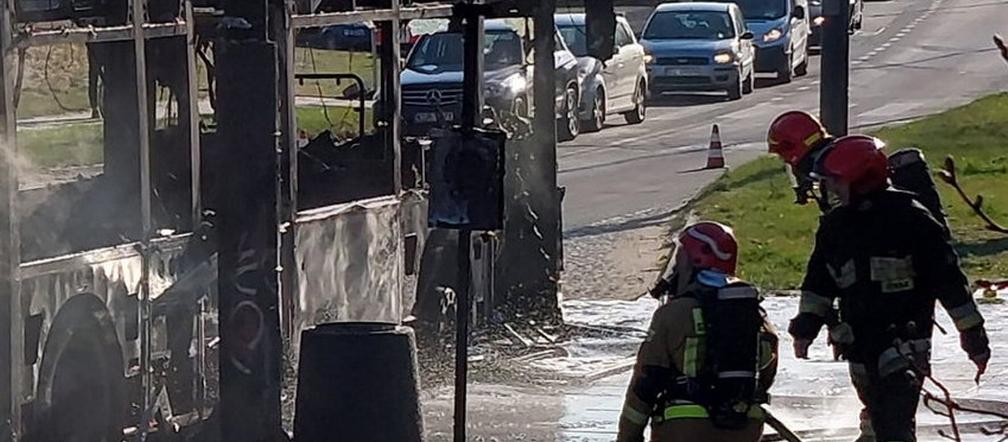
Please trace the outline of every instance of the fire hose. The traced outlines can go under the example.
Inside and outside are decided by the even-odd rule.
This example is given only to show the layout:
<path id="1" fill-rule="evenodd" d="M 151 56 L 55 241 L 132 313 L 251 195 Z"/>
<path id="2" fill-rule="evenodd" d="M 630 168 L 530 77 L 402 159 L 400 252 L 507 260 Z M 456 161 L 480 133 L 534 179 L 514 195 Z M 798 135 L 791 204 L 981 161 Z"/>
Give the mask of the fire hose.
<path id="1" fill-rule="evenodd" d="M 958 442 L 962 441 L 959 424 L 955 414 L 958 411 L 994 417 L 1007 421 L 1001 425 L 1000 430 L 991 432 L 983 431 L 986 435 L 1004 434 L 1008 426 L 1008 414 L 990 410 L 985 410 L 960 404 L 952 395 L 949 389 L 932 375 L 930 371 L 917 365 L 912 356 L 903 350 L 899 340 L 895 341 L 895 347 L 900 354 L 908 364 L 909 368 L 922 380 L 921 394 L 926 408 L 937 415 L 949 418 L 952 433 L 950 436 L 945 430 L 938 430 L 938 434 L 944 438 Z M 922 385 L 924 380 L 928 381 L 941 391 L 941 396 L 937 395 Z M 944 412 L 932 405 L 937 404 L 944 408 Z M 976 380 L 979 384 L 979 374 Z M 1007 436 L 1001 440 L 1008 440 Z"/>

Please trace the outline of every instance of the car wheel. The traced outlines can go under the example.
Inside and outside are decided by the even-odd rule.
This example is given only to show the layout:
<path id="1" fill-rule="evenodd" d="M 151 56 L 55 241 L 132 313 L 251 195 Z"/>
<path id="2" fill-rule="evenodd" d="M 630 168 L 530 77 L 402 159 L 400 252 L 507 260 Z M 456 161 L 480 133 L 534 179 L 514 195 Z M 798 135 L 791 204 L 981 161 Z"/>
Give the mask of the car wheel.
<path id="1" fill-rule="evenodd" d="M 625 119 L 628 124 L 638 124 L 644 122 L 646 115 L 646 89 L 643 81 L 639 81 L 635 89 L 633 97 L 634 105 L 634 109 L 623 114 Z"/>
<path id="2" fill-rule="evenodd" d="M 785 63 L 779 67 L 778 74 L 778 80 L 782 83 L 791 83 L 793 76 L 793 56 L 794 56 L 793 52 L 787 55 Z"/>
<path id="3" fill-rule="evenodd" d="M 745 80 L 742 76 L 741 70 L 739 72 L 735 84 L 731 86 L 727 89 L 728 98 L 731 100 L 738 100 L 742 98 Z"/>
<path id="4" fill-rule="evenodd" d="M 596 92 L 591 111 L 591 118 L 585 121 L 585 125 L 584 130 L 587 132 L 593 132 L 601 130 L 605 121 L 606 111 L 605 91 L 600 87 Z"/>
<path id="5" fill-rule="evenodd" d="M 753 92 L 754 88 L 754 75 L 751 70 L 743 83 L 742 90 L 743 94 L 749 94 Z"/>
<path id="6" fill-rule="evenodd" d="M 559 125 L 560 137 L 561 141 L 569 141 L 576 138 L 580 131 L 580 122 L 577 114 L 578 102 L 578 93 L 576 88 L 569 85 L 565 92 L 564 106 L 563 111 L 563 117 Z"/>
<path id="7" fill-rule="evenodd" d="M 804 57 L 802 62 L 795 69 L 795 76 L 805 76 L 808 72 L 809 61 L 808 46 L 806 46 Z"/>

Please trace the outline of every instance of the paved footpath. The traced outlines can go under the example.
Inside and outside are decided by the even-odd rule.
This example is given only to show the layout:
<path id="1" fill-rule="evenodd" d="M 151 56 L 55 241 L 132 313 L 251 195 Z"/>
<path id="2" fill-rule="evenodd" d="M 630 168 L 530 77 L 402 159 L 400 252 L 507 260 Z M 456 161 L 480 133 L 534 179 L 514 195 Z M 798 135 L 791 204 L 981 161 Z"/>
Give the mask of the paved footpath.
<path id="1" fill-rule="evenodd" d="M 628 370 L 587 383 L 574 380 L 563 385 L 524 385 L 520 382 L 496 384 L 471 384 L 469 390 L 468 441 L 545 441 L 596 442 L 615 440 L 618 417 L 629 376 Z M 797 361 L 787 351 L 781 355 L 781 366 L 773 392 L 774 398 L 772 408 L 777 416 L 797 431 L 817 429 L 816 437 L 807 439 L 821 441 L 848 440 L 860 406 L 849 384 L 845 363 L 831 361 L 828 347 L 818 341 L 812 348 L 812 361 Z M 959 397 L 1003 409 L 1008 385 L 1008 306 L 999 303 L 980 306 L 988 320 L 994 355 L 987 376 L 979 387 L 972 384 L 972 367 L 959 349 L 957 336 L 935 335 L 934 373 Z M 590 320 L 598 325 L 644 328 L 656 303 L 651 300 L 634 301 L 567 301 L 568 315 L 580 324 Z M 634 351 L 626 344 L 634 339 L 612 341 L 611 347 L 619 351 L 605 352 L 606 343 L 595 339 L 576 340 L 567 347 L 571 356 L 539 363 L 543 368 L 566 367 L 563 362 L 596 362 L 608 358 L 610 362 L 624 359 Z M 429 441 L 452 441 L 452 397 L 450 388 L 426 392 L 423 403 Z M 943 441 L 936 429 L 947 428 L 948 421 L 922 408 L 917 415 L 921 441 Z M 796 298 L 770 298 L 763 302 L 776 325 L 781 328 L 797 307 Z M 963 441 L 997 441 L 1000 437 L 980 435 L 976 422 L 987 422 L 975 415 L 959 414 L 960 422 L 967 423 Z M 939 322 L 952 331 L 946 314 L 938 312 Z M 791 349 L 791 341 L 783 335 L 781 350 Z M 1001 298 L 1008 297 L 1008 292 L 1001 292 Z"/>

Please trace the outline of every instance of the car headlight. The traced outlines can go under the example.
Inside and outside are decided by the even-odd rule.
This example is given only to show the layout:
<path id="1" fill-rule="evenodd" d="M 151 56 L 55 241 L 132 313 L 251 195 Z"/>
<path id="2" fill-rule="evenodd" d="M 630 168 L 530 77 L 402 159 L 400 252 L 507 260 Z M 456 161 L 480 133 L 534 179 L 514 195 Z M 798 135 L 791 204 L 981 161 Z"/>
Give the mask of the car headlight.
<path id="1" fill-rule="evenodd" d="M 485 89 L 487 95 L 498 96 L 510 93 L 517 93 L 524 89 L 526 85 L 526 80 L 522 77 L 518 75 L 508 77 L 508 78 L 498 83 L 486 84 Z"/>
<path id="2" fill-rule="evenodd" d="M 817 17 L 816 16 L 813 20 L 813 24 L 817 26 L 821 26 L 825 21 L 825 17 L 821 16 Z"/>
<path id="3" fill-rule="evenodd" d="M 726 64 L 730 63 L 734 61 L 734 57 L 732 53 L 719 53 L 714 55 L 713 59 L 715 63 L 720 64 Z"/>
<path id="4" fill-rule="evenodd" d="M 783 35 L 782 31 L 778 28 L 774 28 L 767 32 L 763 36 L 763 42 L 771 42 L 780 39 Z"/>
<path id="5" fill-rule="evenodd" d="M 654 57 L 650 54 L 645 54 L 644 57 L 644 61 L 646 64 L 650 64 L 654 61 Z"/>

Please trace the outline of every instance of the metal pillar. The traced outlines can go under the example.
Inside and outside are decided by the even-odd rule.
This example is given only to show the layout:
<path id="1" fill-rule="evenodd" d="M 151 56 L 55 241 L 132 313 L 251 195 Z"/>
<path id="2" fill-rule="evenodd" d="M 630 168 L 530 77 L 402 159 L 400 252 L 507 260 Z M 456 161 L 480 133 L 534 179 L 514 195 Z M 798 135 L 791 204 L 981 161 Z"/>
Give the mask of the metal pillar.
<path id="1" fill-rule="evenodd" d="M 201 169 L 200 118 L 198 90 L 198 77 L 196 61 L 196 47 L 195 20 L 191 0 L 185 0 L 183 6 L 183 14 L 186 25 L 186 68 L 187 82 L 186 87 L 189 112 L 187 116 L 188 120 L 190 155 L 190 181 L 192 226 L 194 230 L 199 227 L 202 216 L 201 179 Z"/>
<path id="2" fill-rule="evenodd" d="M 221 440 L 260 442 L 276 440 L 281 431 L 280 402 L 282 346 L 279 327 L 277 227 L 278 103 L 277 47 L 267 40 L 267 1 L 231 0 L 225 3 L 225 14 L 235 26 L 226 30 L 215 51 L 217 58 L 217 111 L 221 146 L 231 158 L 240 159 L 218 173 L 223 174 L 223 195 L 219 216 L 219 311 L 221 340 L 220 365 L 220 401 L 219 405 Z"/>
<path id="3" fill-rule="evenodd" d="M 560 255 L 561 245 L 560 204 L 557 183 L 556 127 L 555 96 L 556 92 L 554 20 L 556 0 L 540 0 L 534 12 L 534 99 L 533 132 L 530 140 L 520 140 L 512 144 L 517 148 L 508 152 L 508 194 L 513 195 L 507 199 L 505 230 L 502 253 L 502 273 L 497 291 L 506 295 L 500 298 L 502 306 L 511 312 L 538 313 L 543 320 L 559 319 L 559 312 L 556 295 L 559 288 Z"/>
<path id="4" fill-rule="evenodd" d="M 17 207 L 18 179 L 14 160 L 17 156 L 16 137 L 16 111 L 14 103 L 14 83 L 8 74 L 14 73 L 15 52 L 12 48 L 12 2 L 4 0 L 0 12 L 0 76 L 4 84 L 0 88 L 0 158 L 0 440 L 11 440 L 20 428 L 21 417 L 20 408 L 21 391 L 15 380 L 20 379 L 24 364 L 16 355 L 23 355 L 23 344 L 21 319 L 18 313 L 20 302 L 20 283 L 18 275 L 20 263 L 20 242 Z"/>
<path id="5" fill-rule="evenodd" d="M 535 22 L 535 56 L 536 74 L 534 78 L 535 98 L 537 110 L 534 116 L 536 163 L 539 168 L 534 172 L 541 179 L 537 182 L 543 187 L 539 190 L 544 197 L 536 209 L 541 223 L 538 227 L 542 234 L 541 248 L 548 261 L 547 274 L 543 285 L 545 290 L 541 294 L 545 296 L 555 295 L 559 276 L 559 248 L 561 231 L 557 181 L 556 124 L 555 110 L 556 76 L 554 55 L 556 48 L 554 12 L 556 7 L 556 0 L 540 0 L 536 11 Z"/>
<path id="6" fill-rule="evenodd" d="M 142 407 L 141 420 L 138 424 L 142 434 L 146 435 L 151 418 L 150 414 L 153 402 L 153 371 L 150 365 L 151 359 L 151 330 L 150 245 L 152 236 L 150 146 L 150 127 L 148 118 L 151 109 L 148 104 L 146 57 L 146 42 L 144 38 L 143 24 L 145 20 L 146 0 L 133 0 L 131 5 L 133 33 L 134 79 L 137 93 L 135 105 L 138 117 L 137 126 L 140 174 L 139 179 L 140 190 L 141 254 L 142 270 L 140 282 L 139 309 L 141 354 L 140 359 Z"/>
<path id="7" fill-rule="evenodd" d="M 472 231 L 467 227 L 458 230 L 457 267 L 458 280 L 455 288 L 456 312 L 455 384 L 454 397 L 454 442 L 466 442 L 466 433 L 468 354 L 469 321 L 471 309 L 471 265 L 470 256 Z M 470 131 L 481 124 L 483 60 L 483 19 L 475 5 L 458 8 L 463 14 L 463 60 L 464 68 L 461 124 L 464 131 Z"/>
<path id="8" fill-rule="evenodd" d="M 278 221 L 292 226 L 284 230 L 278 230 L 278 241 L 280 253 L 278 260 L 284 270 L 295 270 L 293 222 L 297 215 L 298 171 L 297 119 L 294 76 L 295 72 L 295 46 L 296 30 L 290 18 L 294 11 L 295 5 L 294 0 L 284 0 L 281 8 L 272 8 L 273 18 L 271 23 L 273 39 L 276 43 L 279 67 L 277 79 L 279 112 L 278 119 L 280 156 L 279 160 L 278 187 Z M 297 279 L 295 271 L 285 271 L 280 274 L 279 290 L 282 295 L 280 321 L 284 336 L 293 336 L 299 332 L 291 319 L 286 313 L 293 311 L 292 303 L 297 292 Z M 298 349 L 290 349 L 288 356 L 296 358 Z"/>
<path id="9" fill-rule="evenodd" d="M 392 156 L 393 168 L 393 185 L 394 193 L 398 195 L 402 190 L 402 161 L 400 137 L 400 111 L 401 107 L 400 92 L 400 59 L 401 55 L 400 40 L 399 0 L 391 0 L 392 20 L 377 22 L 384 40 L 379 54 L 382 80 L 381 92 L 384 102 L 382 108 L 386 110 L 386 114 L 380 123 L 385 134 L 384 139 L 387 153 Z"/>
<path id="10" fill-rule="evenodd" d="M 823 27 L 821 60 L 820 115 L 821 120 L 830 134 L 837 136 L 846 135 L 848 126 L 849 78 L 849 48 L 850 8 L 847 0 L 824 0 L 823 11 L 826 20 Z"/>

